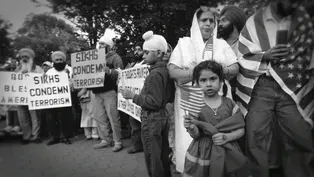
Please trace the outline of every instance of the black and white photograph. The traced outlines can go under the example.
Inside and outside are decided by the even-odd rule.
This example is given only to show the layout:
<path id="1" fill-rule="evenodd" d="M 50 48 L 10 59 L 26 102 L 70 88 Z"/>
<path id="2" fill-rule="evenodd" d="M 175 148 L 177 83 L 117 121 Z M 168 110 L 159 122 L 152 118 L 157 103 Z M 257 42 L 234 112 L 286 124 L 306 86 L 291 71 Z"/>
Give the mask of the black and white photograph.
<path id="1" fill-rule="evenodd" d="M 314 0 L 1 0 L 0 5 L 0 176 L 7 177 L 314 177 Z"/>

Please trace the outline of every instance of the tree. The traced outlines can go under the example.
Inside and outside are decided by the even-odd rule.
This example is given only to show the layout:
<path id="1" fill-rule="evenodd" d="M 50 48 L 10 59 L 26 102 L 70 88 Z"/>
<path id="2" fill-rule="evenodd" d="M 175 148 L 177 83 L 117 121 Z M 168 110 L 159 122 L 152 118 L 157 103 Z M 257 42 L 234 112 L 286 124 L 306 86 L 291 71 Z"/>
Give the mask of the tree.
<path id="1" fill-rule="evenodd" d="M 107 27 L 109 27 L 110 20 L 109 16 L 111 12 L 111 8 L 116 4 L 114 0 L 48 0 L 49 4 L 48 6 L 52 9 L 54 13 L 61 13 L 75 24 L 77 28 L 79 28 L 82 32 L 86 33 L 89 40 L 89 45 L 95 47 L 97 42 L 99 38 L 105 31 Z M 32 0 L 33 2 L 38 3 L 36 0 Z"/>
<path id="2" fill-rule="evenodd" d="M 11 24 L 0 17 L 0 62 L 3 63 L 6 59 L 6 58 L 12 54 L 11 44 L 11 40 L 8 36 L 9 34 L 8 30 L 10 29 L 11 25 Z"/>
<path id="3" fill-rule="evenodd" d="M 216 8 L 219 4 L 236 4 L 243 8 L 252 9 L 254 10 L 269 0 L 259 0 L 255 1 L 251 0 L 64 0 L 47 0 L 55 13 L 62 13 L 69 19 L 76 24 L 81 31 L 86 32 L 91 46 L 95 46 L 100 36 L 104 33 L 105 29 L 109 27 L 114 29 L 121 35 L 120 39 L 117 39 L 117 52 L 122 56 L 128 57 L 135 42 L 142 41 L 142 34 L 148 30 L 152 30 L 156 33 L 163 35 L 172 46 L 176 45 L 178 38 L 189 35 L 192 18 L 195 11 L 202 3 Z"/>
<path id="4" fill-rule="evenodd" d="M 88 44 L 81 36 L 74 32 L 73 27 L 68 24 L 63 20 L 55 17 L 48 14 L 39 14 L 35 15 L 30 13 L 26 18 L 22 27 L 18 30 L 18 34 L 14 41 L 14 48 L 18 50 L 21 48 L 28 47 L 32 48 L 36 54 L 36 63 L 41 63 L 44 61 L 49 60 L 50 55 L 52 51 L 61 50 L 68 54 L 74 52 L 81 50 L 81 48 L 88 48 Z"/>

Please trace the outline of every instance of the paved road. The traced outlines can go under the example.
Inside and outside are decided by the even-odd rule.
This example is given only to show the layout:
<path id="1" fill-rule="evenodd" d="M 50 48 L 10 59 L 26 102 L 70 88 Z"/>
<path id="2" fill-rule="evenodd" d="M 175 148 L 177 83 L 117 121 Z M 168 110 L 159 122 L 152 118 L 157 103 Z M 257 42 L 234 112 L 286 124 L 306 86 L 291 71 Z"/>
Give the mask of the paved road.
<path id="1" fill-rule="evenodd" d="M 73 138 L 73 144 L 71 145 L 60 144 L 51 146 L 46 146 L 46 141 L 40 144 L 36 144 L 20 145 L 19 141 L 15 140 L 7 140 L 0 142 L 0 176 L 3 177 L 148 177 L 145 166 L 143 153 L 132 154 L 132 155 L 127 154 L 126 149 L 117 153 L 113 153 L 110 148 L 97 150 L 93 149 L 93 145 L 97 141 L 85 141 L 83 135 Z M 130 144 L 130 140 L 125 140 L 124 145 L 129 146 Z M 172 175 L 175 177 L 179 177 L 179 175 Z"/>

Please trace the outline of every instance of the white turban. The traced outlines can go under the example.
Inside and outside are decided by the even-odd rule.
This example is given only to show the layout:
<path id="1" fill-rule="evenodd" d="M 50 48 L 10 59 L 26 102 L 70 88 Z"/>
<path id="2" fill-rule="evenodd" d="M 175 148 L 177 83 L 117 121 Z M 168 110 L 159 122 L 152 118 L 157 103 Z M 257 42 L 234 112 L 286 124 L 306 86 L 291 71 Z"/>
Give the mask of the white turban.
<path id="1" fill-rule="evenodd" d="M 105 36 L 105 35 L 101 37 L 98 42 L 103 42 L 110 46 L 111 47 L 113 47 L 114 43 L 111 37 Z"/>
<path id="2" fill-rule="evenodd" d="M 144 34 L 143 33 L 143 38 L 145 41 L 143 45 L 143 50 L 149 50 L 147 51 L 155 50 L 159 50 L 163 52 L 167 52 L 167 42 L 163 36 L 159 35 L 153 33 L 153 31 L 149 31 Z"/>
<path id="3" fill-rule="evenodd" d="M 66 61 L 66 54 L 65 56 L 64 52 L 60 51 L 56 51 L 51 54 L 51 58 L 54 63 L 55 59 L 60 57 L 61 58 L 65 61 Z"/>

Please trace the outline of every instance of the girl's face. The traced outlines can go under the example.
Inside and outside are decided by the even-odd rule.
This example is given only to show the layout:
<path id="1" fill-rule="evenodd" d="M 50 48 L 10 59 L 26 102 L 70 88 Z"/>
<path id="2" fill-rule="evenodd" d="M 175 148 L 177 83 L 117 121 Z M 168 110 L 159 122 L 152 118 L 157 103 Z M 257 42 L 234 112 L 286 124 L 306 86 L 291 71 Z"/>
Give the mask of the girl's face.
<path id="1" fill-rule="evenodd" d="M 203 12 L 198 20 L 198 24 L 202 35 L 203 39 L 209 39 L 213 32 L 214 27 L 215 29 L 215 25 L 214 14 L 213 16 L 212 12 L 208 11 L 207 12 Z"/>
<path id="2" fill-rule="evenodd" d="M 200 88 L 202 88 L 203 91 L 206 96 L 211 97 L 216 96 L 218 93 L 221 87 L 222 83 L 220 80 L 218 75 L 209 70 L 203 70 L 200 72 L 200 76 L 198 79 L 198 84 Z"/>

